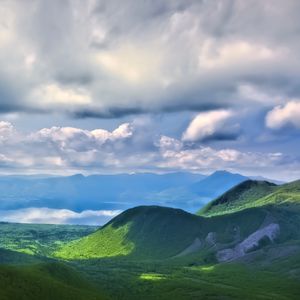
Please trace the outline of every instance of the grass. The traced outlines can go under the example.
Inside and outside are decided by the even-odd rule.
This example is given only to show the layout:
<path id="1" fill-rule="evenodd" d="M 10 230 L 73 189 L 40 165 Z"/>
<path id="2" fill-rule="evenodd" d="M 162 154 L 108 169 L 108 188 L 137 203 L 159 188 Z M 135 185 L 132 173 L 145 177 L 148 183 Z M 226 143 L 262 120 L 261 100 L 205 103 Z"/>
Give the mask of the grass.
<path id="1" fill-rule="evenodd" d="M 1 300 L 41 300 L 39 299 L 50 300 L 56 299 L 65 300 L 95 300 L 108 299 L 108 297 L 103 295 L 94 287 L 80 276 L 71 268 L 61 264 L 55 263 L 50 263 L 48 264 L 36 264 L 28 266 L 16 266 L 0 265 L 0 296 Z"/>
<path id="2" fill-rule="evenodd" d="M 105 257 L 118 256 L 129 255 L 134 249 L 134 245 L 131 241 L 126 241 L 126 236 L 128 232 L 131 225 L 126 223 L 125 225 L 114 229 L 112 225 L 107 226 L 104 230 L 99 230 L 79 240 L 77 240 L 66 245 L 57 251 L 55 254 L 56 257 L 67 258 L 88 259 Z"/>
<path id="3" fill-rule="evenodd" d="M 147 258 L 160 259 L 176 255 L 185 248 L 192 243 L 196 235 L 201 232 L 202 225 L 202 220 L 196 216 L 185 212 L 181 210 L 154 206 L 148 207 L 139 207 L 128 210 L 114 219 L 108 224 L 96 232 L 89 236 L 64 246 L 56 252 L 56 256 L 68 259 L 82 259 L 129 255 L 136 258 Z"/>
<path id="4" fill-rule="evenodd" d="M 141 261 L 137 262 L 131 261 L 110 259 L 108 260 L 83 261 L 77 262 L 77 267 L 82 270 L 102 289 L 108 292 L 112 299 L 173 299 L 177 300 L 186 299 L 266 299 L 298 299 L 300 290 L 299 286 L 300 278 L 294 278 L 278 273 L 274 269 L 262 270 L 257 267 L 250 267 L 244 264 L 202 265 L 197 265 L 197 261 L 192 260 L 188 263 L 180 260 L 171 260 L 162 262 L 148 261 Z"/>
<path id="5" fill-rule="evenodd" d="M 2 248 L 13 250 L 27 254 L 47 256 L 63 244 L 64 244 L 87 235 L 95 231 L 96 227 L 92 226 L 62 225 L 32 224 L 2 223 L 0 221 L 0 244 Z"/>

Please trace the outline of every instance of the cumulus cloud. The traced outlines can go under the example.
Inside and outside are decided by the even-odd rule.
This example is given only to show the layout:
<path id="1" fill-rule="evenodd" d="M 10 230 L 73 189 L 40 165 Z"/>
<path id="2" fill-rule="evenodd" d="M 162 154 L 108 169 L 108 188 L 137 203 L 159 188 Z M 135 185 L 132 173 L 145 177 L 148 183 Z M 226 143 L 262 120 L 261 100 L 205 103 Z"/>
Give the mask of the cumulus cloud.
<path id="1" fill-rule="evenodd" d="M 88 0 L 84 2 L 78 1 L 16 1 L 1 3 L 0 12 L 0 111 L 9 113 L 16 112 L 30 112 L 41 113 L 58 112 L 78 118 L 92 117 L 101 118 L 119 117 L 125 115 L 152 112 L 191 110 L 200 111 L 215 108 L 240 107 L 250 102 L 258 106 L 263 105 L 240 91 L 242 86 L 250 86 L 264 94 L 276 94 L 279 99 L 299 96 L 299 52 L 298 34 L 300 27 L 298 15 L 299 1 L 230 1 L 214 0 L 210 1 L 180 0 L 164 2 L 157 0 L 140 2 L 132 0 L 116 1 Z"/>
<path id="2" fill-rule="evenodd" d="M 80 212 L 76 212 L 66 209 L 61 209 L 39 208 L 32 207 L 28 208 L 13 210 L 0 210 L 0 215 L 1 221 L 7 222 L 26 223 L 56 224 L 96 225 L 102 225 L 106 223 L 111 219 L 122 212 L 119 210 L 101 210 L 95 211 L 91 210 L 87 210 Z"/>
<path id="3" fill-rule="evenodd" d="M 183 141 L 189 141 L 193 142 L 200 141 L 208 139 L 232 139 L 236 134 L 231 126 L 225 127 L 225 122 L 233 116 L 233 112 L 226 110 L 218 110 L 214 111 L 199 113 L 191 122 L 186 130 L 183 134 Z"/>
<path id="4" fill-rule="evenodd" d="M 294 126 L 296 128 L 300 129 L 300 102 L 298 101 L 290 101 L 285 104 L 286 105 L 281 105 L 277 106 L 267 113 L 266 118 L 266 126 L 272 129 L 279 129 L 288 125 Z"/>
<path id="5" fill-rule="evenodd" d="M 196 171 L 200 170 L 204 171 L 220 169 L 229 169 L 236 170 L 240 169 L 249 170 L 255 169 L 259 170 L 267 168 L 275 168 L 287 159 L 284 154 L 279 152 L 273 153 L 244 152 L 234 149 L 227 148 L 218 150 L 207 146 L 201 146 L 194 148 L 186 148 L 184 144 L 175 139 L 168 140 L 168 147 L 162 147 L 161 150 L 161 154 L 164 159 L 158 163 L 161 168 L 172 169 L 192 170 Z M 161 141 L 163 146 L 166 144 L 166 138 L 162 136 Z"/>
<path id="6" fill-rule="evenodd" d="M 299 158 L 295 155 L 290 155 L 277 151 L 244 151 L 229 147 L 214 148 L 202 142 L 192 143 L 184 139 L 180 139 L 166 135 L 159 134 L 155 131 L 150 130 L 151 125 L 146 122 L 138 122 L 124 123 L 111 131 L 100 129 L 88 130 L 71 127 L 56 127 L 46 128 L 26 134 L 16 130 L 12 124 L 8 122 L 0 123 L 0 165 L 0 173 L 44 173 L 71 174 L 81 172 L 86 174 L 101 173 L 142 172 L 148 171 L 157 172 L 167 172 L 180 170 L 198 172 L 210 172 L 216 169 L 229 169 L 235 171 L 240 171 L 264 174 L 273 168 L 273 173 L 275 169 L 283 175 L 284 172 L 296 174 L 299 169 Z M 195 125 L 195 133 L 190 130 L 189 135 L 197 140 L 204 136 L 220 134 L 219 129 L 215 124 L 228 117 L 228 113 L 214 116 L 214 122 L 210 123 L 213 118 L 204 119 L 204 124 L 202 117 Z M 206 126 L 212 126 L 213 130 L 207 132 Z"/>

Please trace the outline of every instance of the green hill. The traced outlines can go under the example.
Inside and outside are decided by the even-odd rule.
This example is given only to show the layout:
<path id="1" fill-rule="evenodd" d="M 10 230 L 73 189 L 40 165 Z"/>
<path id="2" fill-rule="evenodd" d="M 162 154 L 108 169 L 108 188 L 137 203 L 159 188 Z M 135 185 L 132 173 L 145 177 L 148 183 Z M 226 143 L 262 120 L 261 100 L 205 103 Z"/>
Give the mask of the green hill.
<path id="1" fill-rule="evenodd" d="M 179 209 L 175 209 L 155 206 L 141 206 L 126 211 L 115 218 L 105 226 L 94 233 L 67 245 L 61 248 L 55 255 L 65 258 L 80 258 L 78 259 L 123 256 L 133 256 L 143 258 L 164 258 L 176 255 L 182 250 L 193 242 L 193 240 L 201 231 L 203 226 L 202 219 L 196 216 Z"/>
<path id="2" fill-rule="evenodd" d="M 227 214 L 240 211 L 245 209 L 257 207 L 262 207 L 272 205 L 291 205 L 300 203 L 300 181 L 297 181 L 280 186 L 276 186 L 275 184 L 264 181 L 258 181 L 248 180 L 238 185 L 211 202 L 197 213 L 201 216 L 209 217 Z"/>
<path id="3" fill-rule="evenodd" d="M 55 256 L 66 259 L 82 259 L 116 257 L 124 257 L 138 259 L 163 259 L 186 255 L 191 253 L 198 252 L 207 255 L 213 251 L 214 252 L 220 248 L 239 242 L 260 228 L 261 225 L 269 219 L 270 211 L 263 209 L 251 209 L 212 218 L 206 218 L 198 216 L 176 209 L 161 207 L 151 206 L 149 207 L 138 207 L 126 211 L 114 219 L 105 226 L 97 231 L 83 238 L 63 246 L 55 254 Z M 290 211 L 286 216 L 283 212 L 274 210 L 272 214 L 285 224 L 291 215 Z"/>
<path id="4" fill-rule="evenodd" d="M 86 281 L 75 271 L 69 267 L 60 263 L 46 263 L 42 264 L 37 264 L 22 266 L 0 265 L 0 300 L 38 300 L 42 299 L 49 300 L 57 299 L 64 300 L 94 300 L 109 299 L 105 296 L 101 296 L 101 293 L 92 286 Z"/>

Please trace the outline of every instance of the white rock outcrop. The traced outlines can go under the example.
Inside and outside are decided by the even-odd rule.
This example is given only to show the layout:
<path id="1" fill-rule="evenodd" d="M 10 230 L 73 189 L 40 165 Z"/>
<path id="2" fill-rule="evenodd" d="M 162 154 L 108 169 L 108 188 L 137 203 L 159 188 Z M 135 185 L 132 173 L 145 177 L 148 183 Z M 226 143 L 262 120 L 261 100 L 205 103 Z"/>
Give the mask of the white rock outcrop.
<path id="1" fill-rule="evenodd" d="M 270 239 L 271 242 L 273 242 L 275 238 L 279 235 L 280 231 L 280 229 L 279 225 L 275 223 L 271 223 L 271 224 L 257 230 L 250 235 L 240 243 L 235 246 L 234 248 L 230 248 L 221 250 L 217 252 L 217 258 L 219 262 L 230 261 L 243 256 L 252 249 L 259 246 L 259 242 L 266 237 Z"/>

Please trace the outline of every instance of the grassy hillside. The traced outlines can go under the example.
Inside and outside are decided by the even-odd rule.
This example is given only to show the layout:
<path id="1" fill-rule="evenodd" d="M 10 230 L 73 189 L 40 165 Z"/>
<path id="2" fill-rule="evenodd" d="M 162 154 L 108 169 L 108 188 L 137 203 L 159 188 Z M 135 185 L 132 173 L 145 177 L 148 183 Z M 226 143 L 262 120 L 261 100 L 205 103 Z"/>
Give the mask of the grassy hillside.
<path id="1" fill-rule="evenodd" d="M 0 265 L 0 299 L 3 300 L 41 300 L 39 299 L 50 300 L 56 299 L 65 300 L 94 300 L 109 299 L 105 296 L 101 296 L 101 293 L 92 286 L 72 269 L 62 264 L 56 263 L 49 263 L 47 264 L 36 264 L 28 266 L 16 266 Z"/>
<path id="2" fill-rule="evenodd" d="M 200 215 L 205 216 L 211 216 L 220 214 L 229 213 L 237 211 L 250 207 L 254 201 L 271 193 L 276 190 L 277 186 L 275 184 L 264 181 L 247 180 L 243 182 L 232 188 L 219 197 L 209 203 L 197 213 Z"/>
<path id="3" fill-rule="evenodd" d="M 245 209 L 257 207 L 261 207 L 273 205 L 287 205 L 300 204 L 300 181 L 297 181 L 279 186 L 273 184 L 265 181 L 254 181 L 250 180 L 242 183 L 231 189 L 210 203 L 197 213 L 201 216 L 209 217 L 213 216 L 227 214 L 240 211 Z"/>
<path id="4" fill-rule="evenodd" d="M 67 259 L 85 259 L 94 258 L 117 257 L 156 259 L 162 259 L 174 257 L 192 245 L 197 238 L 201 244 L 201 251 L 207 253 L 214 243 L 225 244 L 235 243 L 237 236 L 237 228 L 238 230 L 238 238 L 241 239 L 246 237 L 259 228 L 269 213 L 262 209 L 254 209 L 230 215 L 226 215 L 213 218 L 204 218 L 176 209 L 152 206 L 147 206 L 130 209 L 115 218 L 105 226 L 97 231 L 83 238 L 63 246 L 55 253 L 55 256 Z"/>
<path id="5" fill-rule="evenodd" d="M 143 206 L 130 209 L 115 218 L 104 227 L 92 234 L 79 240 L 62 247 L 55 255 L 66 258 L 96 258 L 117 256 L 132 255 L 136 257 L 166 258 L 177 254 L 192 242 L 202 228 L 202 220 L 198 217 L 178 209 L 174 209 L 154 206 Z"/>

